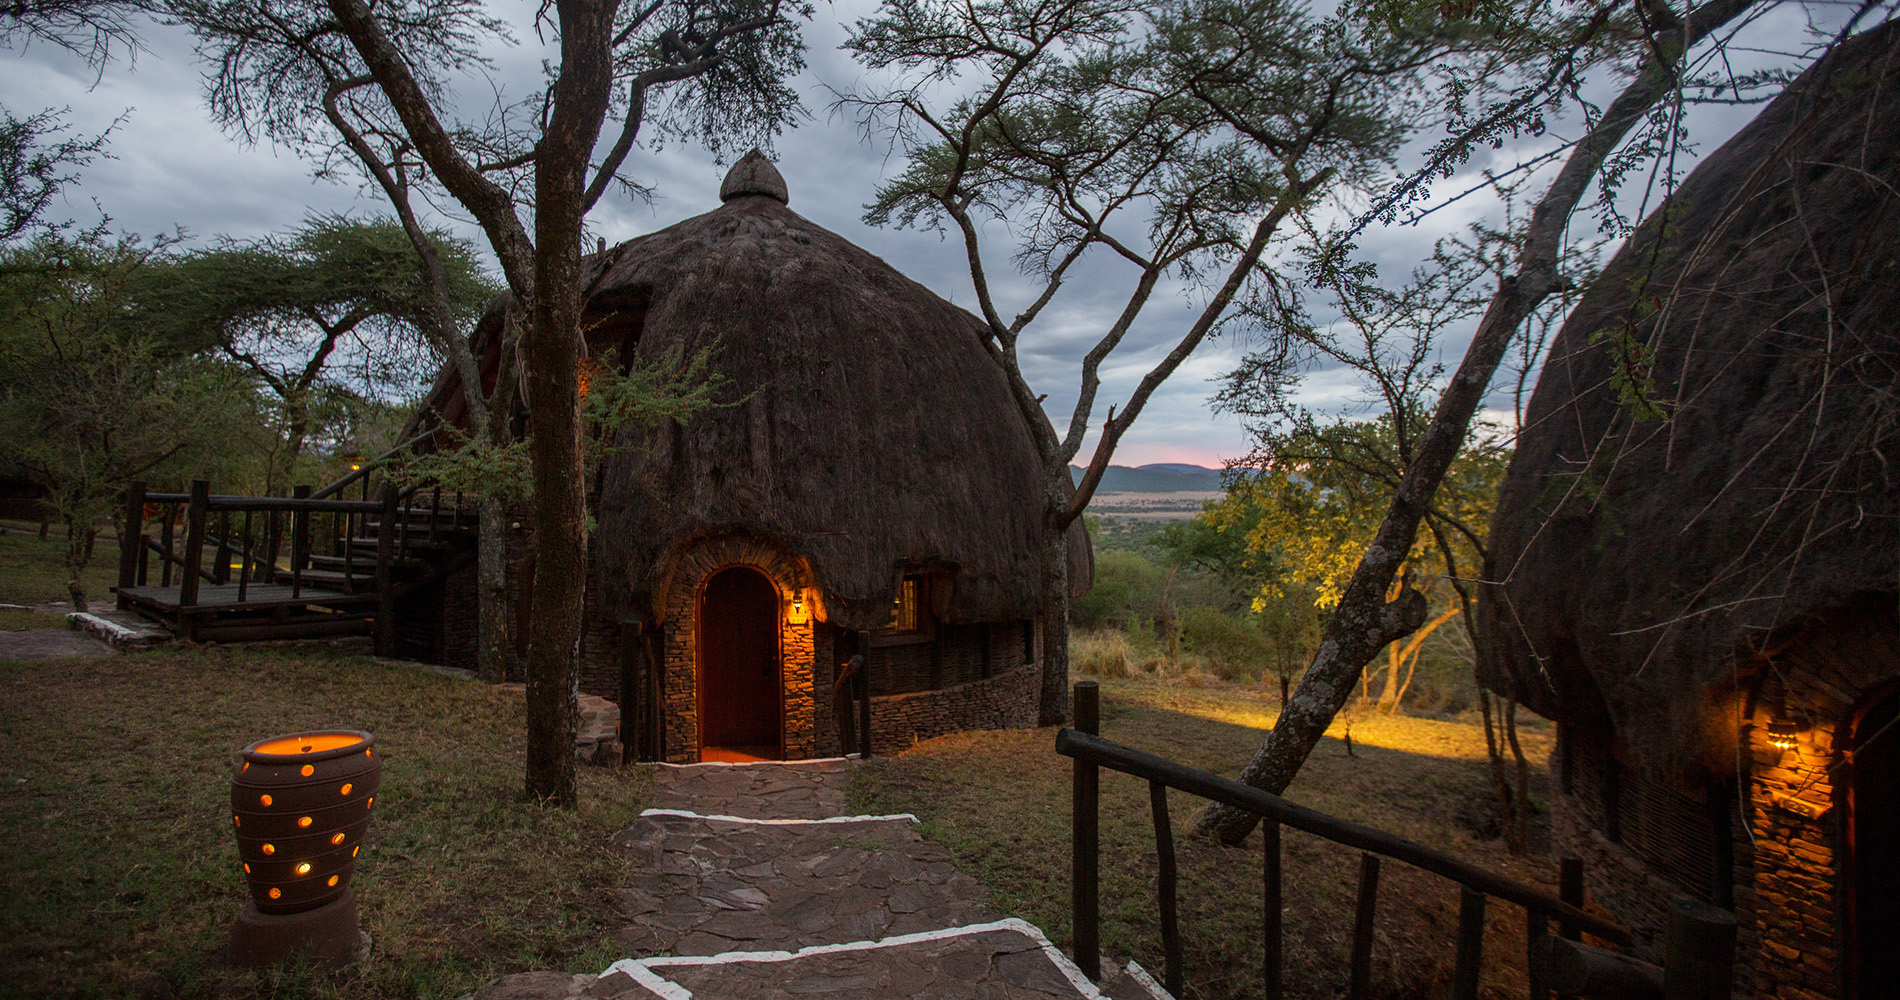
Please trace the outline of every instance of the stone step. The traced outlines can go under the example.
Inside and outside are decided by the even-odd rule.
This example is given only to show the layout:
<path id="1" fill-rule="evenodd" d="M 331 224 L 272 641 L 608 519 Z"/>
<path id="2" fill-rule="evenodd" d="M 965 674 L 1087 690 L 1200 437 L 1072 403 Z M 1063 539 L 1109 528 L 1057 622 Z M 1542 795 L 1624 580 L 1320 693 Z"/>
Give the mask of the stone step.
<path id="1" fill-rule="evenodd" d="M 169 629 L 132 610 L 103 609 L 71 613 L 66 617 L 70 628 L 88 633 L 119 649 L 141 649 L 172 642 L 175 637 Z"/>

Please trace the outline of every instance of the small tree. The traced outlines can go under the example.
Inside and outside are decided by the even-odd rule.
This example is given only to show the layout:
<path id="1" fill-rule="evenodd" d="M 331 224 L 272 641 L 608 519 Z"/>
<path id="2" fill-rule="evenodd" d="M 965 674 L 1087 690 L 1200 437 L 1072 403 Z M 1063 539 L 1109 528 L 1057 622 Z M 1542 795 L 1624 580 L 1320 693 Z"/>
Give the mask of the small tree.
<path id="1" fill-rule="evenodd" d="M 906 170 L 882 187 L 866 219 L 877 224 L 921 225 L 952 231 L 961 239 L 991 352 L 1040 451 L 1044 474 L 1042 722 L 1061 722 L 1067 713 L 1067 528 L 1082 513 L 1124 436 L 1157 389 L 1228 319 L 1235 300 L 1286 290 L 1272 268 L 1291 221 L 1323 197 L 1368 181 L 1384 167 L 1410 129 L 1424 67 L 1457 48 L 1455 40 L 1388 30 L 1382 22 L 1313 16 L 1294 2 L 1066 0 L 1034 5 L 903 0 L 858 23 L 846 44 L 868 68 L 897 70 L 903 79 L 893 87 L 843 95 L 842 102 L 906 155 Z M 1022 366 L 1019 350 L 1074 269 L 1097 256 L 1122 266 L 1115 314 L 1082 356 L 1077 400 L 1065 418 L 1052 419 Z M 1104 365 L 1170 282 L 1195 290 L 1202 305 L 1170 335 L 1171 345 L 1106 420 L 1081 482 L 1071 490 L 1068 469 L 1092 427 Z M 992 219 L 1004 223 L 1004 248 L 1032 284 L 1012 319 L 994 289 Z"/>
<path id="2" fill-rule="evenodd" d="M 128 237 L 113 243 L 45 237 L 0 259 L 0 283 L 6 304 L 0 323 L 0 448 L 48 487 L 47 505 L 67 529 L 68 591 L 76 610 L 88 608 L 80 574 L 91 558 L 98 523 L 111 517 L 131 480 L 207 473 L 232 457 L 225 445 L 257 416 L 255 396 L 245 378 L 230 366 L 182 353 L 150 336 L 122 333 L 128 289 L 165 244 L 143 244 Z"/>
<path id="3" fill-rule="evenodd" d="M 1533 210 L 1512 256 L 1512 267 L 1486 305 L 1464 358 L 1442 390 L 1375 534 L 1355 568 L 1300 685 L 1272 731 L 1241 772 L 1240 780 L 1273 793 L 1284 791 L 1355 686 L 1361 670 L 1389 642 L 1414 630 L 1423 619 L 1423 599 L 1387 602 L 1387 596 L 1446 475 L 1470 432 L 1472 420 L 1524 322 L 1550 297 L 1568 287 L 1561 265 L 1567 225 L 1592 183 L 1607 167 L 1612 180 L 1657 153 L 1671 149 L 1680 137 L 1680 117 L 1670 114 L 1651 120 L 1651 110 L 1690 83 L 1684 64 L 1692 49 L 1755 6 L 1751 0 L 1712 0 L 1680 13 L 1663 4 L 1637 4 L 1635 21 L 1614 24 L 1621 34 L 1606 34 L 1610 9 L 1587 22 L 1548 62 L 1560 72 L 1524 85 L 1478 115 L 1466 118 L 1469 90 L 1453 90 L 1453 137 L 1431 152 L 1427 168 L 1396 187 L 1372 213 L 1390 218 L 1432 180 L 1461 162 L 1480 139 L 1501 146 L 1505 136 L 1527 129 L 1541 134 L 1544 110 L 1570 92 L 1576 53 L 1592 43 L 1615 42 L 1602 50 L 1632 54 L 1632 77 L 1611 104 L 1591 120 Z M 1235 845 L 1252 829 L 1256 818 L 1232 807 L 1214 806 L 1202 814 L 1197 829 Z M 1631 132 L 1647 121 L 1641 140 L 1619 163 L 1610 159 Z"/>

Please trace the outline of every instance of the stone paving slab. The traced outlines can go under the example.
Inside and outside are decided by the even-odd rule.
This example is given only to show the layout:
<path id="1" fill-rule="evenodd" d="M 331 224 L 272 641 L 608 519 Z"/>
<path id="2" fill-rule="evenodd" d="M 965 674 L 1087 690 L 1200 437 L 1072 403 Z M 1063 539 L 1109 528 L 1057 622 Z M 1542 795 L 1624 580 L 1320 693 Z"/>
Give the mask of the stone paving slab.
<path id="1" fill-rule="evenodd" d="M 786 1000 L 817 995 L 838 1000 L 879 1000 L 896 996 L 910 1000 L 1076 1000 L 1158 1000 L 1126 976 L 1115 977 L 1104 990 L 1089 982 L 1035 927 L 1015 919 L 900 936 L 878 941 L 819 946 L 798 951 L 740 951 L 720 955 L 624 960 L 607 969 L 597 982 L 602 987 L 627 989 L 614 1000 L 689 1000 L 715 997 L 724 1000 Z"/>
<path id="2" fill-rule="evenodd" d="M 88 634 L 67 629 L 30 629 L 14 631 L 0 631 L 0 662 L 19 662 L 60 657 L 100 655 L 114 652 L 112 647 Z"/>
<path id="3" fill-rule="evenodd" d="M 986 893 L 980 883 L 955 871 L 948 849 L 917 834 L 907 822 L 889 820 L 801 825 L 763 825 L 659 815 L 644 817 L 615 839 L 632 854 L 632 878 L 619 892 L 619 906 L 628 921 L 616 938 L 628 955 L 713 954 L 734 950 L 790 950 L 813 945 L 873 939 L 990 920 L 978 901 Z"/>
<path id="4" fill-rule="evenodd" d="M 765 819 L 818 819 L 845 814 L 845 791 L 850 779 L 849 760 L 746 764 L 706 764 L 659 767 L 655 806 L 686 810 L 705 815 L 715 814 Z"/>

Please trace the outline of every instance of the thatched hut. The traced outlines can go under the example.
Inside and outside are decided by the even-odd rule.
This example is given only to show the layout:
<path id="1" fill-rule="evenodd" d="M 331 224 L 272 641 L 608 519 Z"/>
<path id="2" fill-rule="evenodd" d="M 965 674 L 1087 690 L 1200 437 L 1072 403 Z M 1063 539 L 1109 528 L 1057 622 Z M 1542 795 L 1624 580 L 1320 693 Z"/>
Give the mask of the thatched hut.
<path id="1" fill-rule="evenodd" d="M 1697 168 L 1656 216 L 1647 219 L 1566 321 L 1540 377 L 1492 527 L 1480 650 L 1488 682 L 1561 723 L 1552 767 L 1560 783 L 1553 823 L 1559 850 L 1585 856 L 1591 896 L 1640 930 L 1655 931 L 1670 897 L 1687 893 L 1735 910 L 1740 924 L 1739 993 L 1778 997 L 1894 997 L 1900 989 L 1900 680 L 1900 246 L 1900 24 L 1890 23 L 1839 45 Z"/>
<path id="2" fill-rule="evenodd" d="M 739 756 L 805 758 L 854 750 L 857 713 L 838 671 L 859 653 L 869 680 L 871 745 L 886 750 L 955 730 L 1036 725 L 1039 684 L 1041 467 L 1033 439 L 984 343 L 987 327 L 867 252 L 792 212 L 779 172 L 756 150 L 735 164 L 721 188 L 722 207 L 588 258 L 585 327 L 589 356 L 647 365 L 672 352 L 713 351 L 713 367 L 731 383 L 717 404 L 680 423 L 621 428 L 590 489 L 595 517 L 585 615 L 582 690 L 621 701 L 636 721 L 645 753 L 676 762 Z M 446 372 L 430 403 L 452 422 L 463 412 L 459 382 Z M 1072 534 L 1071 579 L 1079 595 L 1092 577 L 1086 534 Z M 527 618 L 531 565 L 518 564 L 517 618 Z"/>

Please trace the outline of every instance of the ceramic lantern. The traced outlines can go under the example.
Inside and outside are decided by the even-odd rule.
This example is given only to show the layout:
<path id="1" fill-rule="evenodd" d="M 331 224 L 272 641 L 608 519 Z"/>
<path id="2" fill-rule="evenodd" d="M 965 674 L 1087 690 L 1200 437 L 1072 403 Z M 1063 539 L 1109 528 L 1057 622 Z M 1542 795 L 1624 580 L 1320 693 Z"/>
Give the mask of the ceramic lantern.
<path id="1" fill-rule="evenodd" d="M 231 788 L 231 820 L 252 901 L 233 933 L 233 957 L 246 964 L 270 964 L 301 948 L 319 958 L 345 962 L 356 953 L 359 935 L 350 881 L 374 808 L 382 764 L 366 731 L 333 730 L 272 737 L 246 746 Z"/>

